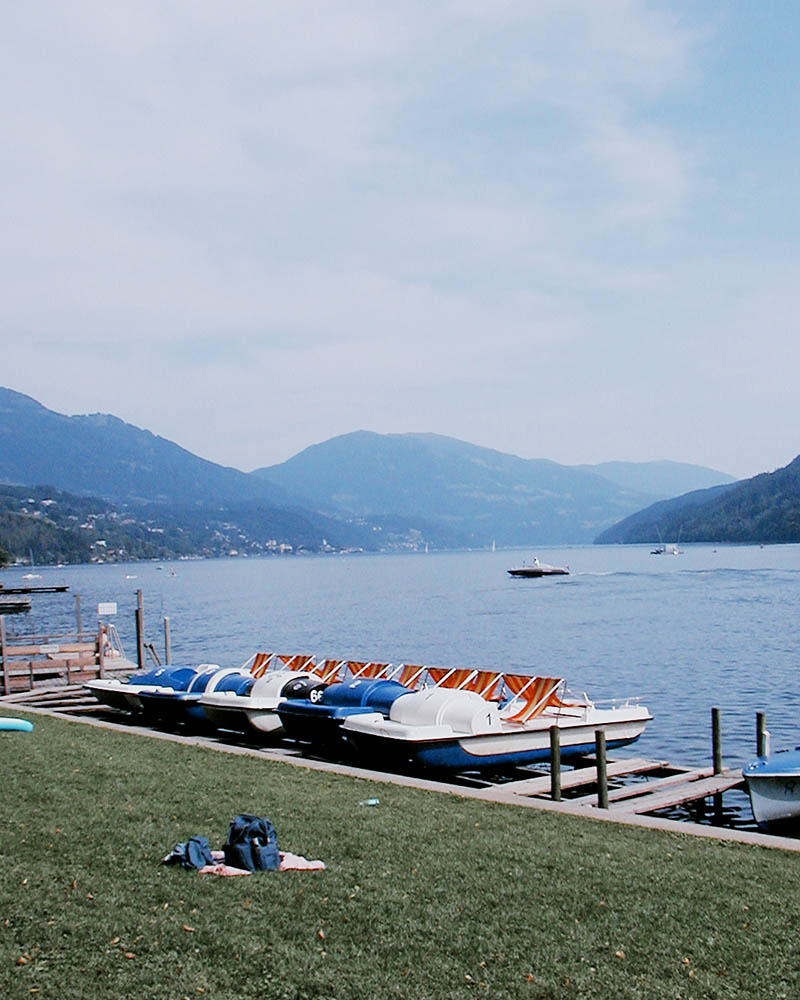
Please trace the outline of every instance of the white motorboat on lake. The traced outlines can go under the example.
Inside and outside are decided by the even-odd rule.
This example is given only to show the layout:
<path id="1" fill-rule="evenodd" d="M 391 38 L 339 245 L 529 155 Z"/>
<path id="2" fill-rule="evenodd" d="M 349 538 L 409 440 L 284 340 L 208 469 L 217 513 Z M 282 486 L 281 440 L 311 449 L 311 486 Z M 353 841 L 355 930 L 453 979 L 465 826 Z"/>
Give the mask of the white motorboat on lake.
<path id="1" fill-rule="evenodd" d="M 539 558 L 534 558 L 532 565 L 523 564 L 522 566 L 512 568 L 507 571 L 512 577 L 523 578 L 537 578 L 553 576 L 569 575 L 570 570 L 568 565 L 561 567 L 540 562 Z"/>

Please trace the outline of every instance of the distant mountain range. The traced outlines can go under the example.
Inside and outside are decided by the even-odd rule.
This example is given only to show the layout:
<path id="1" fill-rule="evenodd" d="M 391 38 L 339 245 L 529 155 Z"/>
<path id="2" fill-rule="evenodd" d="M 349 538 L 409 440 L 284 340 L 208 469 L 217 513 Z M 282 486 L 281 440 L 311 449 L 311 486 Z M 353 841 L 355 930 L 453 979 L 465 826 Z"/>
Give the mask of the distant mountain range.
<path id="1" fill-rule="evenodd" d="M 693 492 L 686 495 L 652 505 L 606 530 L 597 539 L 597 543 L 682 542 L 759 543 L 800 542 L 800 455 L 788 465 L 771 473 L 762 474 L 748 480 Z"/>
<path id="2" fill-rule="evenodd" d="M 433 434 L 378 434 L 359 430 L 308 448 L 286 462 L 251 473 L 296 498 L 315 496 L 317 508 L 328 512 L 380 519 L 390 514 L 447 527 L 469 546 L 512 545 L 591 542 L 601 530 L 665 493 L 637 490 L 624 481 L 636 480 L 636 471 L 625 463 L 614 463 L 612 478 L 588 468 L 573 468 L 545 460 L 529 460 Z M 662 484 L 667 481 L 670 468 L 681 488 L 692 481 L 693 467 L 658 462 Z M 708 469 L 695 470 L 694 485 L 705 484 L 715 475 Z M 717 473 L 717 482 L 730 478 Z"/>
<path id="3" fill-rule="evenodd" d="M 147 523 L 149 536 L 161 535 L 160 557 L 184 554 L 251 554 L 280 550 L 404 549 L 435 548 L 585 543 L 626 517 L 658 500 L 715 483 L 732 482 L 731 477 L 704 468 L 676 463 L 607 463 L 597 466 L 569 467 L 545 460 L 529 460 L 433 434 L 377 434 L 360 430 L 313 446 L 281 464 L 246 473 L 204 460 L 170 441 L 105 414 L 66 417 L 13 390 L 0 388 L 0 483 L 63 491 L 59 501 L 66 511 L 74 498 L 96 497 L 116 524 Z M 6 508 L 20 540 L 26 498 L 7 491 Z M 117 538 L 115 551 L 132 554 L 122 534 Z M 67 519 L 81 520 L 83 505 L 76 502 Z M 43 492 L 30 496 L 38 503 L 47 498 Z M 141 553 L 153 551 L 152 536 Z M 38 518 L 54 513 L 38 507 Z M 51 531 L 48 539 L 64 537 Z M 65 520 L 58 531 L 70 529 Z"/>

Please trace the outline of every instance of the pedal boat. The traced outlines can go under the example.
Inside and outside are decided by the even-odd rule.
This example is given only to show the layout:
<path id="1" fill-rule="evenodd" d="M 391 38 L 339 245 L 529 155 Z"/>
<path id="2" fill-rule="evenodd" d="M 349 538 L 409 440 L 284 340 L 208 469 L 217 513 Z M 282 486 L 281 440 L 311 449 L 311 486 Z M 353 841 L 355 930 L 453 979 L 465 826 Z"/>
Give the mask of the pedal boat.
<path id="1" fill-rule="evenodd" d="M 278 705 L 277 711 L 287 736 L 300 742 L 316 745 L 336 744 L 342 741 L 342 725 L 351 714 L 360 716 L 377 714 L 381 719 L 386 717 L 395 701 L 413 693 L 411 689 L 394 680 L 383 678 L 356 677 L 342 682 L 333 683 L 319 691 L 312 691 L 307 699 L 287 699 Z"/>
<path id="2" fill-rule="evenodd" d="M 283 734 L 283 725 L 278 712 L 279 705 L 287 699 L 307 699 L 325 687 L 319 676 L 305 672 L 286 670 L 272 670 L 259 677 L 247 676 L 226 678 L 211 690 L 207 690 L 200 699 L 200 706 L 208 721 L 216 728 L 241 732 L 255 732 L 262 735 L 268 734 L 276 737 Z"/>
<path id="3" fill-rule="evenodd" d="M 215 664 L 202 664 L 183 686 L 162 686 L 139 694 L 143 714 L 151 719 L 170 725 L 190 724 L 208 726 L 208 721 L 199 702 L 206 691 L 214 691 L 221 683 L 250 678 L 249 674 L 240 667 L 222 668 Z"/>
<path id="4" fill-rule="evenodd" d="M 111 708 L 129 712 L 140 712 L 142 708 L 139 693 L 154 690 L 160 686 L 170 686 L 173 682 L 181 685 L 188 684 L 196 672 L 196 668 L 162 666 L 145 672 L 132 674 L 128 679 L 112 678 L 98 678 L 87 682 L 83 685 L 97 700 Z"/>
<path id="5" fill-rule="evenodd" d="M 602 709 L 585 696 L 566 698 L 562 678 L 527 678 L 516 675 L 503 675 L 504 684 L 512 687 L 511 697 L 503 701 L 490 700 L 473 691 L 437 686 L 423 689 L 393 701 L 387 712 L 353 713 L 343 720 L 342 733 L 358 751 L 371 757 L 413 762 L 427 767 L 457 770 L 473 770 L 519 766 L 550 759 L 550 727 L 558 726 L 562 758 L 580 756 L 594 751 L 596 730 L 605 732 L 607 748 L 616 749 L 638 740 L 652 716 L 635 698 Z"/>
<path id="6" fill-rule="evenodd" d="M 744 768 L 742 773 L 745 780 L 754 817 L 759 828 L 772 833 L 795 832 L 800 828 L 800 747 L 793 749 L 781 750 L 764 757 L 759 757 Z"/>

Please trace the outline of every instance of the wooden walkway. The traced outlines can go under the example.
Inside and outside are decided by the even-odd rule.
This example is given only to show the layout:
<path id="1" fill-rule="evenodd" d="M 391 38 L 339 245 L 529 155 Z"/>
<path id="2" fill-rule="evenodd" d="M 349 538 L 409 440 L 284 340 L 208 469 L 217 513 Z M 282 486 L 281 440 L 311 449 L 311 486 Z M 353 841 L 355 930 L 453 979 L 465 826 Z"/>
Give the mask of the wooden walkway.
<path id="1" fill-rule="evenodd" d="M 606 763 L 608 779 L 623 779 L 645 776 L 646 780 L 623 784 L 608 791 L 609 811 L 619 815 L 644 815 L 708 798 L 745 785 L 741 772 L 727 769 L 715 775 L 712 768 L 691 769 L 677 766 L 665 761 L 640 758 L 623 758 Z M 499 797 L 510 799 L 535 797 L 550 799 L 551 780 L 548 774 L 526 779 L 488 786 L 477 794 L 495 800 Z M 584 766 L 561 772 L 561 792 L 597 786 L 596 766 L 591 758 L 584 758 Z M 598 796 L 595 790 L 567 799 L 571 804 L 598 809 Z"/>

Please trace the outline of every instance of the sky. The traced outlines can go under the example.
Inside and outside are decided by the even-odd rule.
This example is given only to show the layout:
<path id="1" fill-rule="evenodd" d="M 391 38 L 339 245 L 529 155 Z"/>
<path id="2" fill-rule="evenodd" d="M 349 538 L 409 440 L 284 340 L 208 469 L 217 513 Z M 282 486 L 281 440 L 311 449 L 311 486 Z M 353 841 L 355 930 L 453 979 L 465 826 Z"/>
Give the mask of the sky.
<path id="1" fill-rule="evenodd" d="M 706 465 L 742 478 L 783 466 L 800 452 L 798 260 L 800 226 L 799 5 L 795 0 L 719 0 L 712 4 L 634 0 L 319 0 L 187 0 L 53 4 L 32 0 L 7 8 L 0 75 L 0 317 L 0 382 L 62 413 L 110 412 L 207 458 L 245 471 L 284 461 L 307 446 L 350 431 L 435 432 L 514 454 L 569 464 L 667 459 Z"/>

